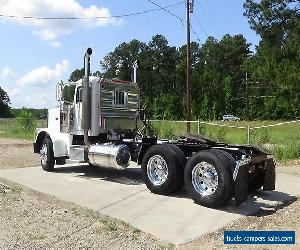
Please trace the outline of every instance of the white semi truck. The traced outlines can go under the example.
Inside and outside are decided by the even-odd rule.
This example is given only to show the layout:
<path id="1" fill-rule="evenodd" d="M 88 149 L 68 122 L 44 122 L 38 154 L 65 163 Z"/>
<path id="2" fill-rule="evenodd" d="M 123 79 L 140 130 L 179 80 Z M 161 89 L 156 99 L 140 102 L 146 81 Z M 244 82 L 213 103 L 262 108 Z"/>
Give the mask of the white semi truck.
<path id="1" fill-rule="evenodd" d="M 221 206 L 232 197 L 238 205 L 247 199 L 248 193 L 263 187 L 263 190 L 275 190 L 275 165 L 271 156 L 250 145 L 230 145 L 213 141 L 199 135 L 188 135 L 177 140 L 160 140 L 154 137 L 143 136 L 139 131 L 140 124 L 148 125 L 140 107 L 140 87 L 136 80 L 131 82 L 114 79 L 106 79 L 90 76 L 90 58 L 93 51 L 89 48 L 85 54 L 85 75 L 83 79 L 72 83 L 58 83 L 56 91 L 59 104 L 57 108 L 50 109 L 48 113 L 48 127 L 36 129 L 34 145 L 34 152 L 40 154 L 42 168 L 46 171 L 53 171 L 55 165 L 62 165 L 66 163 L 87 163 L 92 166 L 99 167 L 107 167 L 122 170 L 127 168 L 131 161 L 141 164 L 142 175 L 149 190 L 154 193 L 167 195 L 184 187 L 196 203 L 209 207 L 216 207 Z"/>

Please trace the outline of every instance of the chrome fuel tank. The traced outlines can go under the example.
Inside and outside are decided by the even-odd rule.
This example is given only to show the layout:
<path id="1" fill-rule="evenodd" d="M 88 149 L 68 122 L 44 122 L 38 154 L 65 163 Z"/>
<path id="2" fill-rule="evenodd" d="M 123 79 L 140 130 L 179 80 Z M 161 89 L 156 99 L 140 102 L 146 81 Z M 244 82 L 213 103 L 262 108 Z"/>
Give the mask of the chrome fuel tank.
<path id="1" fill-rule="evenodd" d="M 128 146 L 123 144 L 116 145 L 112 143 L 105 143 L 101 144 L 97 144 L 93 145 L 89 148 L 89 154 L 88 156 L 90 164 L 97 166 L 109 168 L 120 169 L 124 169 L 128 167 L 130 162 L 130 150 Z"/>

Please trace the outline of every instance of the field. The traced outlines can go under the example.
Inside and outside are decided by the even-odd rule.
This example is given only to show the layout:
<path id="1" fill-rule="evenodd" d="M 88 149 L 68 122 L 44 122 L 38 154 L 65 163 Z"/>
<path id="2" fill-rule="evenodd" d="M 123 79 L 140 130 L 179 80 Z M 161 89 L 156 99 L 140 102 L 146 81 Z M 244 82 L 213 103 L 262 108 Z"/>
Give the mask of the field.
<path id="1" fill-rule="evenodd" d="M 275 155 L 277 160 L 283 162 L 299 158 L 300 146 L 300 122 L 265 128 L 254 128 L 279 123 L 283 121 L 251 121 L 225 122 L 213 121 L 209 123 L 217 124 L 214 125 L 200 123 L 198 126 L 198 122 L 191 123 L 191 132 L 197 134 L 199 129 L 200 134 L 217 141 L 235 144 L 248 144 L 248 136 L 249 138 L 249 143 L 257 146 Z M 45 127 L 47 122 L 44 120 L 38 120 L 34 122 L 34 127 L 28 130 L 22 129 L 18 124 L 15 119 L 0 119 L 0 138 L 13 138 L 26 140 L 33 140 L 35 127 Z M 160 138 L 167 139 L 174 139 L 186 134 L 186 123 L 182 122 L 166 121 L 152 121 L 151 124 L 155 132 Z M 227 126 L 242 127 L 244 128 L 232 128 Z M 248 125 L 250 129 L 248 135 Z"/>
<path id="2" fill-rule="evenodd" d="M 285 161 L 299 158 L 300 146 L 300 122 L 265 128 L 254 128 L 274 124 L 281 123 L 282 121 L 250 121 L 227 122 L 213 121 L 212 123 L 218 125 L 213 125 L 200 123 L 199 130 L 200 134 L 217 141 L 235 144 L 248 144 L 248 125 L 249 127 L 249 143 L 264 149 L 271 153 L 275 154 L 277 160 L 281 161 Z M 183 122 L 163 121 L 151 121 L 152 127 L 157 135 L 161 138 L 174 139 L 185 134 L 186 130 L 187 124 Z M 191 133 L 198 133 L 198 123 L 191 123 Z M 227 126 L 241 127 L 245 128 L 232 128 Z"/>
<path id="3" fill-rule="evenodd" d="M 16 119 L 4 119 L 0 118 L 0 138 L 11 138 L 27 140 L 33 140 L 35 128 L 38 127 L 45 127 L 47 123 L 46 122 L 45 120 L 37 120 L 34 122 L 34 126 L 30 129 L 28 130 L 24 130 L 16 121 Z"/>

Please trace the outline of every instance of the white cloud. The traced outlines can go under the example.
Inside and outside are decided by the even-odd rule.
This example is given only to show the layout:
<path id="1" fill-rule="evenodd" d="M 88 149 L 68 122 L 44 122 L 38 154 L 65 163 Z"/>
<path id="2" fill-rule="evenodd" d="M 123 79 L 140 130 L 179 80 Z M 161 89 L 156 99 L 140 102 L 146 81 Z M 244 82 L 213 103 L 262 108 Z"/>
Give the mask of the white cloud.
<path id="1" fill-rule="evenodd" d="M 89 7 L 85 8 L 79 4 L 76 0 L 28 0 L 24 1 L 16 0 L 0 0 L 0 10 L 2 14 L 10 15 L 23 16 L 50 17 L 85 17 L 83 18 L 99 16 L 111 17 L 109 9 L 92 5 Z M 92 28 L 114 24 L 119 24 L 120 20 L 113 18 L 105 18 L 82 20 L 75 21 L 73 20 L 52 20 L 30 19 L 13 18 L 6 20 L 12 21 L 25 26 L 30 26 L 34 28 L 34 34 L 38 36 L 43 40 L 54 41 L 60 36 L 69 34 L 76 29 L 83 28 Z"/>
<path id="2" fill-rule="evenodd" d="M 50 43 L 51 45 L 52 46 L 56 48 L 60 48 L 61 47 L 61 43 L 57 41 L 52 42 Z"/>
<path id="3" fill-rule="evenodd" d="M 54 67 L 44 66 L 38 67 L 29 71 L 29 72 L 18 78 L 9 85 L 8 84 L 6 90 L 10 98 L 12 103 L 12 107 L 18 107 L 47 108 L 54 107 L 56 103 L 55 94 L 55 84 L 63 78 L 67 72 L 69 68 L 69 60 L 62 60 L 62 61 L 53 66 Z"/>
<path id="4" fill-rule="evenodd" d="M 8 67 L 4 67 L 0 72 L 0 78 L 5 80 L 6 79 L 10 78 L 15 76 L 15 73 Z"/>
<path id="5" fill-rule="evenodd" d="M 57 63 L 55 67 L 55 68 L 52 69 L 47 66 L 43 66 L 32 70 L 30 72 L 23 76 L 18 79 L 17 79 L 16 83 L 17 87 L 33 86 L 44 87 L 52 83 L 59 81 L 62 75 L 69 67 L 69 61 L 64 59 L 61 63 Z"/>
<path id="6" fill-rule="evenodd" d="M 49 107 L 54 107 L 55 102 L 56 104 L 55 96 L 55 92 L 53 91 L 50 93 L 40 93 L 30 94 L 26 95 L 25 100 L 24 99 L 25 106 L 30 107 L 42 108 Z"/>
<path id="7" fill-rule="evenodd" d="M 21 94 L 20 89 L 16 88 L 13 89 L 8 91 L 8 93 L 11 99 L 12 98 L 13 98 Z"/>
<path id="8" fill-rule="evenodd" d="M 12 105 L 12 107 L 17 108 L 25 107 L 38 108 L 48 108 L 55 107 L 57 103 L 56 101 L 55 94 L 55 84 L 52 84 L 48 86 L 43 88 L 37 88 L 33 86 L 28 86 L 25 88 L 15 86 L 11 89 L 8 89 L 7 92 L 10 98 Z"/>

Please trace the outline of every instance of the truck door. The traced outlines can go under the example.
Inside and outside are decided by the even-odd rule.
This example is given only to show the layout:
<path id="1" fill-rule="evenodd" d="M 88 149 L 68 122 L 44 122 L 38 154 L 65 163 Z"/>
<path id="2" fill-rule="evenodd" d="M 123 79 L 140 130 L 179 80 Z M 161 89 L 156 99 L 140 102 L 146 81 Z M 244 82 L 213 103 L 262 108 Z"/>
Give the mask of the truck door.
<path id="1" fill-rule="evenodd" d="M 76 90 L 74 110 L 74 131 L 75 133 L 80 134 L 83 132 L 81 127 L 82 115 L 82 88 L 81 86 L 76 89 Z"/>

